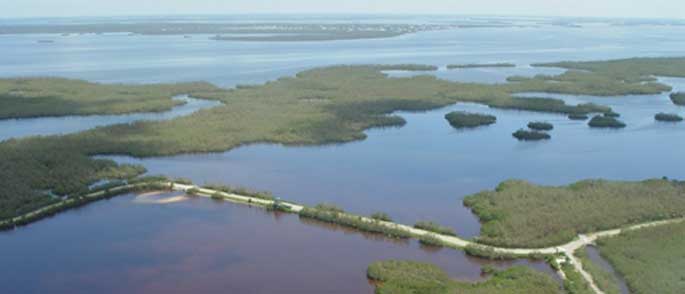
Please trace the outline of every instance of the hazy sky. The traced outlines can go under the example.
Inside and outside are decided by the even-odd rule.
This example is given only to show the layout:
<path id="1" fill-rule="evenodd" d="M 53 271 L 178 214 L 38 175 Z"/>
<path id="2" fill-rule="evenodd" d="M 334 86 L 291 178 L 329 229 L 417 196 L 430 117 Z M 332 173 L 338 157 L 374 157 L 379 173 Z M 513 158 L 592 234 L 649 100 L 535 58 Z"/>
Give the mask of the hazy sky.
<path id="1" fill-rule="evenodd" d="M 0 17 L 65 16 L 137 15 L 176 14 L 228 14 L 251 13 L 429 13 L 452 14 L 484 14 L 572 16 L 650 17 L 685 18 L 685 0 L 679 0 L 339 0 L 335 1 L 317 0 L 0 0 Z"/>

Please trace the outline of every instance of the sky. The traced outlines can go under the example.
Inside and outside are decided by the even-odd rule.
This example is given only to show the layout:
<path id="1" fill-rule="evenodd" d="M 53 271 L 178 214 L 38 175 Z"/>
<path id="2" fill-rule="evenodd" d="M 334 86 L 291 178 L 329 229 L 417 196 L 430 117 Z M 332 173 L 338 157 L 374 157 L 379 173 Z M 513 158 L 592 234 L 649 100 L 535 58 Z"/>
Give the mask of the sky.
<path id="1" fill-rule="evenodd" d="M 685 18 L 685 0 L 679 0 L 339 0 L 335 1 L 317 0 L 0 0 L 0 18 L 42 17 L 51 16 L 100 16 L 151 15 L 226 14 L 245 14 L 252 13 L 275 14 L 299 13 L 303 14 L 332 13 L 408 14 L 503 15 L 552 16 L 632 17 L 653 18 Z"/>

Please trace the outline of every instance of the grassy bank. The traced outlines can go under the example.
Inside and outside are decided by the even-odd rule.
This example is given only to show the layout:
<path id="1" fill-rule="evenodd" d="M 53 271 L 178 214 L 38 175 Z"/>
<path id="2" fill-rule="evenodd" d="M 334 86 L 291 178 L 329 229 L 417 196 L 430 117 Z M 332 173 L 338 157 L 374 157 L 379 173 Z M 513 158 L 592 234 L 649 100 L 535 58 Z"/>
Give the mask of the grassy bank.
<path id="1" fill-rule="evenodd" d="M 307 207 L 299 212 L 299 217 L 314 219 L 320 221 L 336 224 L 349 227 L 366 232 L 380 234 L 393 238 L 405 239 L 414 237 L 411 233 L 403 229 L 380 224 L 380 221 L 375 219 L 367 219 L 357 216 L 345 213 L 343 210 L 333 206 L 325 205 L 318 205 L 312 208 Z"/>
<path id="2" fill-rule="evenodd" d="M 594 290 L 590 286 L 580 273 L 574 268 L 574 266 L 568 263 L 564 263 L 560 268 L 560 269 L 564 274 L 566 278 L 563 283 L 564 289 L 567 294 L 596 294 Z"/>
<path id="3" fill-rule="evenodd" d="M 562 293 L 557 282 L 549 276 L 526 267 L 517 266 L 495 273 L 485 282 L 477 283 L 460 282 L 452 279 L 440 268 L 430 264 L 408 261 L 380 261 L 370 265 L 367 270 L 367 275 L 371 281 L 375 281 L 376 289 L 375 293 L 382 294 L 426 293 L 439 294 L 443 293 L 498 294 L 518 293 L 537 294 L 545 294 Z"/>
<path id="4" fill-rule="evenodd" d="M 60 212 L 67 210 L 84 206 L 90 203 L 104 199 L 108 199 L 117 196 L 132 192 L 152 190 L 161 190 L 170 188 L 166 184 L 154 181 L 144 181 L 131 184 L 123 184 L 116 186 L 113 185 L 102 188 L 83 195 L 74 195 L 68 198 L 61 200 L 56 199 L 34 210 L 18 216 L 7 219 L 0 220 L 0 230 L 9 230 L 19 226 L 23 226 L 54 215 Z"/>
<path id="5" fill-rule="evenodd" d="M 451 112 L 445 115 L 445 119 L 449 122 L 452 127 L 457 128 L 472 128 L 493 124 L 497 121 L 496 116 L 483 114 L 465 112 L 461 111 L 454 111 L 456 112 Z"/>
<path id="6" fill-rule="evenodd" d="M 581 261 L 583 269 L 590 274 L 593 278 L 593 280 L 597 286 L 601 290 L 607 294 L 622 294 L 618 282 L 616 278 L 612 273 L 607 271 L 598 265 L 589 258 L 586 251 L 586 247 L 581 247 L 573 254 Z"/>
<path id="7" fill-rule="evenodd" d="M 567 243 L 581 233 L 593 232 L 622 227 L 626 225 L 685 216 L 685 183 L 663 180 L 651 180 L 636 182 L 627 182 L 596 180 L 581 181 L 570 185 L 557 187 L 536 185 L 523 181 L 514 180 L 501 183 L 494 191 L 485 191 L 465 198 L 464 203 L 473 210 L 482 222 L 481 235 L 478 240 L 487 244 L 508 247 L 518 247 L 539 248 Z"/>
<path id="8" fill-rule="evenodd" d="M 176 95 L 212 91 L 216 88 L 206 83 L 189 83 L 145 85 L 101 84 L 83 81 L 58 78 L 16 78 L 14 79 L 0 79 L 0 119 L 50 116 L 109 114 L 120 114 L 138 112 L 154 112 L 165 111 L 184 102 L 171 99 Z"/>
<path id="9" fill-rule="evenodd" d="M 685 265 L 685 223 L 678 223 L 621 233 L 623 234 L 616 237 L 598 240 L 598 246 L 603 257 L 611 263 L 614 269 L 624 277 L 631 292 L 635 294 L 668 293 L 685 293 L 685 281 L 683 273 Z"/>

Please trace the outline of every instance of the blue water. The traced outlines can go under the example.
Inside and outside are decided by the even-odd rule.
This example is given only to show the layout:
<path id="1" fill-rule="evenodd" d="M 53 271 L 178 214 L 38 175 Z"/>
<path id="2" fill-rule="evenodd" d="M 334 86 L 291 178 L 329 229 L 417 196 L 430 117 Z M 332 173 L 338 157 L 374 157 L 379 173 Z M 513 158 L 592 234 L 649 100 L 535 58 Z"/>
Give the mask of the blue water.
<path id="1" fill-rule="evenodd" d="M 30 136 L 36 136 L 55 135 L 73 133 L 98 127 L 116 124 L 132 123 L 138 121 L 155 121 L 166 120 L 182 116 L 188 115 L 201 109 L 211 108 L 220 104 L 220 102 L 208 100 L 198 99 L 186 96 L 173 97 L 178 100 L 184 101 L 184 104 L 175 107 L 170 110 L 161 112 L 141 113 L 136 113 L 121 115 L 89 115 L 81 116 L 75 115 L 69 116 L 38 118 L 16 119 L 8 119 L 0 120 L 0 142 L 12 138 L 18 138 Z"/>
<path id="2" fill-rule="evenodd" d="M 476 218 L 462 204 L 463 196 L 494 187 L 501 181 L 515 177 L 541 184 L 560 185 L 588 178 L 636 180 L 655 177 L 685 178 L 685 147 L 684 124 L 655 123 L 654 114 L 664 111 L 685 114 L 685 108 L 673 106 L 667 94 L 623 97 L 597 97 L 527 93 L 564 99 L 569 103 L 593 102 L 612 106 L 629 126 L 622 130 L 591 130 L 584 121 L 572 121 L 561 115 L 491 109 L 481 105 L 462 103 L 424 113 L 397 113 L 407 120 L 406 127 L 367 130 L 367 140 L 339 145 L 312 147 L 286 147 L 262 144 L 242 147 L 228 152 L 144 159 L 112 157 L 118 161 L 144 164 L 152 172 L 190 178 L 198 183 L 215 182 L 272 191 L 284 199 L 306 203 L 333 202 L 355 213 L 387 212 L 399 221 L 410 224 L 418 220 L 433 220 L 453 227 L 461 236 L 475 237 L 480 229 Z M 479 266 L 455 255 L 426 256 L 415 244 L 385 255 L 398 244 L 376 242 L 372 251 L 365 242 L 349 241 L 354 234 L 327 231 L 323 236 L 292 218 L 271 220 L 271 215 L 247 213 L 224 206 L 208 206 L 212 213 L 162 205 L 151 210 L 130 208 L 125 199 L 100 203 L 41 222 L 13 233 L 0 233 L 0 250 L 17 254 L 0 256 L 12 269 L 1 283 L 24 292 L 44 292 L 48 289 L 71 289 L 63 282 L 75 279 L 88 293 L 110 287 L 135 292 L 162 292 L 174 289 L 188 290 L 200 284 L 207 291 L 227 289 L 223 279 L 229 279 L 234 290 L 256 288 L 255 279 L 267 269 L 277 269 L 264 274 L 278 282 L 278 273 L 286 273 L 289 281 L 300 276 L 298 292 L 318 293 L 332 289 L 326 285 L 338 280 L 345 293 L 369 292 L 363 273 L 365 264 L 380 258 L 406 257 L 440 264 L 457 277 L 473 277 Z M 685 50 L 685 27 L 665 25 L 610 26 L 607 22 L 583 23 L 581 28 L 555 25 L 548 19 L 505 19 L 533 26 L 490 29 L 476 28 L 411 34 L 389 39 L 316 42 L 220 42 L 209 40 L 209 36 L 129 36 L 125 34 L 81 35 L 0 35 L 0 76 L 57 76 L 101 82 L 149 83 L 205 80 L 224 87 L 264 82 L 314 67 L 338 64 L 391 63 L 420 63 L 440 66 L 437 77 L 456 81 L 503 83 L 508 75 L 555 74 L 561 70 L 530 68 L 531 63 L 567 60 L 591 60 L 643 56 L 681 56 Z M 495 125 L 461 132 L 450 127 L 443 116 L 454 109 L 496 114 L 498 121 Z M 15 136 L 35 134 L 36 129 L 49 128 L 56 134 L 76 131 L 70 120 L 48 118 L 27 122 L 26 132 L 6 124 L 0 130 Z M 518 142 L 510 134 L 535 119 L 555 124 L 549 142 Z M 508 62 L 517 64 L 517 68 L 444 70 L 446 64 Z M 91 117 L 99 125 L 128 122 L 119 118 Z M 663 82 L 683 91 L 685 84 L 682 79 L 662 78 Z M 409 20 L 450 24 L 450 18 L 432 19 L 423 17 Z M 37 285 L 29 285 L 25 277 L 34 272 L 40 273 Z M 74 263 L 66 271 L 58 271 L 53 265 Z M 274 293 L 265 283 L 255 292 Z M 279 266 L 288 262 L 298 265 L 295 271 Z M 353 266 L 334 267 L 344 260 L 353 260 Z M 113 276 L 125 282 L 113 284 L 105 278 Z M 111 249 L 111 244 L 123 244 L 120 249 Z M 49 38 L 55 43 L 36 43 Z M 93 271 L 99 279 L 88 279 Z M 190 273 L 212 273 L 208 277 Z M 256 246 L 271 243 L 284 246 Z M 409 73 L 391 73 L 398 77 Z M 301 277 L 312 277 L 316 283 Z"/>

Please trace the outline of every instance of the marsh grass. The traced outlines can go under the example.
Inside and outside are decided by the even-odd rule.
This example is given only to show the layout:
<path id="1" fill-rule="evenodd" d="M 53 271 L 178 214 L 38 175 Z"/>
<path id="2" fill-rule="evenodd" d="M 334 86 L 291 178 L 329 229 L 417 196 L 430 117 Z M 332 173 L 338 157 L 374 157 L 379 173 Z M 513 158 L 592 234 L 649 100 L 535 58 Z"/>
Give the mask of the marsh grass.
<path id="1" fill-rule="evenodd" d="M 538 248 L 564 244 L 574 239 L 578 234 L 618 228 L 628 225 L 685 216 L 685 185 L 679 182 L 658 179 L 635 182 L 592 180 L 581 181 L 567 186 L 539 186 L 524 181 L 514 180 L 502 182 L 494 191 L 486 191 L 465 197 L 464 203 L 479 217 L 482 224 L 479 242 L 496 246 Z"/>
<path id="2" fill-rule="evenodd" d="M 207 83 L 189 83 L 146 85 L 101 84 L 83 81 L 58 78 L 15 78 L 11 79 L 0 79 L 0 119 L 48 116 L 111 114 L 122 114 L 138 112 L 159 112 L 168 110 L 184 102 L 172 99 L 175 95 L 215 91 L 217 88 Z"/>
<path id="3" fill-rule="evenodd" d="M 367 269 L 367 277 L 374 282 L 377 294 L 414 294 L 423 293 L 440 294 L 459 293 L 482 294 L 550 294 L 561 293 L 558 283 L 553 279 L 545 274 L 523 266 L 515 266 L 502 271 L 493 272 L 490 278 L 484 282 L 476 283 L 463 282 L 451 279 L 443 270 L 432 264 L 411 261 L 389 260 L 374 262 Z"/>
<path id="4" fill-rule="evenodd" d="M 623 233 L 617 237 L 601 239 L 597 242 L 601 255 L 610 262 L 614 269 L 625 279 L 631 292 L 636 294 L 657 293 L 685 293 L 685 286 L 683 274 L 683 268 L 685 268 L 685 258 L 682 258 L 685 245 L 685 222 L 647 228 Z"/>

